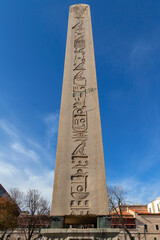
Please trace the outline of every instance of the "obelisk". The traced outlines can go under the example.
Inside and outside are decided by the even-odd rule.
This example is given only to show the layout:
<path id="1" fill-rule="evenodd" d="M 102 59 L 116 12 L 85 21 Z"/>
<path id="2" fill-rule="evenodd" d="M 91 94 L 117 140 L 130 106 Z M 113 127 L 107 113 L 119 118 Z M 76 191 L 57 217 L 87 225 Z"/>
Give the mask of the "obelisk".
<path id="1" fill-rule="evenodd" d="M 109 239 L 116 240 L 119 230 L 110 228 L 110 218 L 108 215 L 108 205 L 106 181 L 104 161 L 101 128 L 98 95 L 96 74 L 93 42 L 90 11 L 90 6 L 83 4 L 79 4 L 70 7 L 66 51 L 64 71 L 60 117 L 57 150 L 54 183 L 51 213 L 51 227 L 48 229 L 42 229 L 41 234 L 49 239 L 62 240 L 105 240 Z"/>
<path id="2" fill-rule="evenodd" d="M 90 6 L 83 4 L 70 6 L 68 29 L 66 50 L 64 71 L 62 95 L 57 150 L 53 194 L 51 212 L 51 216 L 91 216 L 108 215 L 108 205 L 106 181 L 104 160 L 99 107 L 96 73 L 94 51 L 91 22 Z"/>

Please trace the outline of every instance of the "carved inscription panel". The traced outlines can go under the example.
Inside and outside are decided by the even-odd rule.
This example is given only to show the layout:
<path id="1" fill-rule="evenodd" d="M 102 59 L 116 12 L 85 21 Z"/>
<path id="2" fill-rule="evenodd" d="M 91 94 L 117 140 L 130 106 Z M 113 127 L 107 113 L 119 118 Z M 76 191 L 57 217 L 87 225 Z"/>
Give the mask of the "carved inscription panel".
<path id="1" fill-rule="evenodd" d="M 85 65 L 86 61 L 85 54 L 86 49 L 85 32 L 85 26 L 84 21 L 85 15 L 87 11 L 88 6 L 76 6 L 72 8 L 75 20 L 75 23 L 72 27 L 74 38 L 74 45 L 73 49 L 74 53 L 73 70 L 73 82 L 72 80 L 73 88 L 73 94 L 72 127 L 72 138 L 74 143 L 74 147 L 71 158 L 71 198 L 70 205 L 71 215 L 84 215 L 89 214 L 89 200 L 88 181 L 89 175 L 88 170 L 89 162 L 89 158 L 86 151 L 88 135 L 87 131 L 88 127 L 88 121 L 86 101 L 86 88 L 87 80 L 85 76 L 86 67 Z"/>

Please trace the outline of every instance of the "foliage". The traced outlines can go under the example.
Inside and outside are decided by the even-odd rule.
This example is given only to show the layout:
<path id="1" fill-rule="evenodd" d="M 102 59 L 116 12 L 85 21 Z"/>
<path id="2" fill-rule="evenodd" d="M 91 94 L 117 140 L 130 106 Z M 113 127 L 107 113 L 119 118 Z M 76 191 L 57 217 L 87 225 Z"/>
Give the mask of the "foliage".
<path id="1" fill-rule="evenodd" d="M 26 240 L 35 239 L 40 236 L 39 229 L 46 226 L 49 226 L 50 222 L 49 215 L 49 209 L 50 209 L 48 201 L 42 197 L 38 190 L 33 189 L 29 189 L 27 193 L 25 195 L 22 191 L 21 193 L 17 188 L 14 188 L 10 189 L 10 197 L 11 195 L 10 201 L 5 198 L 0 198 L 0 230 L 4 232 L 3 233 L 0 239 L 3 240 L 7 233 L 7 236 L 11 235 L 15 228 L 17 227 L 20 229 L 21 233 Z M 21 212 L 20 216 L 19 212 Z"/>
<path id="2" fill-rule="evenodd" d="M 3 233 L 1 237 L 2 240 L 7 233 L 8 235 L 10 231 L 11 232 L 16 228 L 17 224 L 17 218 L 19 214 L 19 210 L 17 206 L 14 202 L 10 201 L 3 197 L 1 198 L 0 199 L 0 230 L 4 232 Z"/>

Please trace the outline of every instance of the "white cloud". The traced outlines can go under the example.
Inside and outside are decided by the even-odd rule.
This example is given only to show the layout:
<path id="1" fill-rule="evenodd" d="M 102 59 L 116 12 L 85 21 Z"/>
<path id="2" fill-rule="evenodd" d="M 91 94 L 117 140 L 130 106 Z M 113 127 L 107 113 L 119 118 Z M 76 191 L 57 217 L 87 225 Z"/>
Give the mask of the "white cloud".
<path id="1" fill-rule="evenodd" d="M 146 204 L 155 199 L 158 197 L 159 197 L 160 189 L 159 182 L 155 182 L 154 180 L 151 182 L 145 182 L 141 180 L 141 182 L 136 176 L 132 176 L 130 177 L 125 177 L 122 179 L 118 179 L 111 182 L 107 185 L 118 185 L 123 187 L 123 188 L 127 193 L 127 200 L 129 204 Z"/>
<path id="2" fill-rule="evenodd" d="M 16 139 L 18 134 L 17 131 L 12 124 L 8 121 L 4 119 L 0 119 L 0 128 L 9 136 L 7 137 L 14 138 Z"/>
<path id="3" fill-rule="evenodd" d="M 28 149 L 21 144 L 22 143 L 16 142 L 11 145 L 12 149 L 19 153 L 20 153 L 24 156 L 26 156 L 30 158 L 34 161 L 39 162 L 39 158 L 38 154 L 34 151 L 30 149 Z"/>
<path id="4" fill-rule="evenodd" d="M 44 132 L 46 132 L 43 143 L 38 139 L 33 139 L 32 134 L 33 133 L 23 134 L 23 128 L 21 131 L 12 123 L 5 119 L 0 119 L 0 135 L 2 136 L 1 140 L 0 149 L 0 183 L 5 187 L 8 192 L 11 187 L 16 187 L 25 192 L 29 189 L 38 189 L 42 194 L 45 197 L 50 201 L 51 201 L 54 173 L 53 164 L 55 160 L 54 156 L 56 152 L 56 145 L 52 147 L 52 152 L 46 145 L 52 145 L 51 140 L 56 142 L 58 129 L 58 112 L 47 115 L 43 120 L 44 124 Z M 2 141 L 4 137 L 5 141 Z"/>
<path id="5" fill-rule="evenodd" d="M 38 189 L 41 194 L 51 202 L 52 192 L 53 181 L 54 175 L 54 171 L 49 169 L 45 168 L 37 173 L 33 172 L 35 170 L 28 166 L 29 167 L 24 169 L 18 168 L 18 167 L 11 164 L 5 164 L 4 162 L 0 161 L 1 166 L 0 171 L 0 180 L 1 184 L 5 187 L 8 192 L 10 188 L 16 187 L 18 188 L 23 192 L 27 192 L 28 189 Z"/>
<path id="6" fill-rule="evenodd" d="M 59 122 L 59 112 L 57 111 L 58 112 L 48 114 L 43 120 L 46 125 L 47 130 L 46 133 L 46 138 L 47 146 L 49 147 L 53 147 L 53 146 L 55 142 L 55 140 L 57 141 L 58 126 Z"/>
<path id="7" fill-rule="evenodd" d="M 51 113 L 47 115 L 44 119 L 44 121 L 47 127 L 47 133 L 50 135 L 48 136 L 52 136 L 56 133 L 57 133 L 59 118 L 59 112 L 54 112 L 56 113 Z"/>
<path id="8" fill-rule="evenodd" d="M 0 119 L 0 134 L 3 132 L 7 140 L 4 145 L 3 139 L 1 139 L 0 150 L 0 183 L 8 190 L 12 187 L 18 187 L 22 191 L 26 192 L 29 188 L 34 189 L 38 189 L 42 194 L 45 197 L 51 201 L 53 184 L 54 172 L 53 166 L 55 161 L 54 157 L 56 152 L 56 143 L 55 145 L 52 143 L 57 141 L 58 124 L 59 115 L 57 111 L 56 113 L 49 114 L 43 118 L 45 134 L 43 143 L 38 139 L 33 139 L 32 134 L 29 133 L 24 135 L 23 132 L 16 128 L 13 124 L 8 121 Z M 116 179 L 109 184 L 111 185 L 116 184 L 123 186 L 127 190 L 128 194 L 128 200 L 134 203 L 146 203 L 150 201 L 159 196 L 160 188 L 158 183 L 154 182 L 154 178 L 151 182 L 145 182 L 136 175 L 129 177 L 125 176 L 124 178 L 120 179 Z M 154 162 L 158 161 L 159 151 L 159 137 L 153 133 L 152 139 L 154 147 L 154 158 L 153 155 L 153 151 L 146 153 L 147 161 L 146 158 L 140 160 L 138 168 L 140 169 L 139 174 L 143 171 L 147 171 L 147 169 L 151 167 Z"/>
<path id="9" fill-rule="evenodd" d="M 4 162 L 0 160 L 0 167 L 1 165 L 0 170 L 0 175 L 2 179 L 6 178 L 7 176 L 7 178 L 16 174 L 17 173 L 17 169 L 14 165 L 7 163 Z"/>
<path id="10" fill-rule="evenodd" d="M 151 67 L 154 64 L 153 59 L 154 55 L 159 47 L 159 36 L 155 36 L 151 38 L 146 40 L 147 39 L 142 38 L 135 42 L 134 42 L 131 50 L 129 54 L 129 58 L 128 58 L 130 65 L 131 69 L 134 69 L 138 67 L 142 67 L 142 65 L 146 64 L 150 64 Z M 142 72 L 142 69 L 141 70 Z"/>

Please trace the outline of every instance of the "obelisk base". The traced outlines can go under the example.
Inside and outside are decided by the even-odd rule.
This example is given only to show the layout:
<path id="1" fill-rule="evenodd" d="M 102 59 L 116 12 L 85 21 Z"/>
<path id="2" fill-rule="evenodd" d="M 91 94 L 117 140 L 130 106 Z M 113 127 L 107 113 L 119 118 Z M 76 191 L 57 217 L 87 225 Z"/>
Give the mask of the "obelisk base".
<path id="1" fill-rule="evenodd" d="M 105 228 L 100 228 L 76 229 L 72 228 L 54 229 L 49 228 L 51 229 L 42 229 L 41 232 L 42 235 L 47 238 L 57 240 L 82 240 L 80 239 L 89 240 L 106 240 L 108 239 L 117 240 L 117 237 L 119 233 L 119 229 Z"/>

